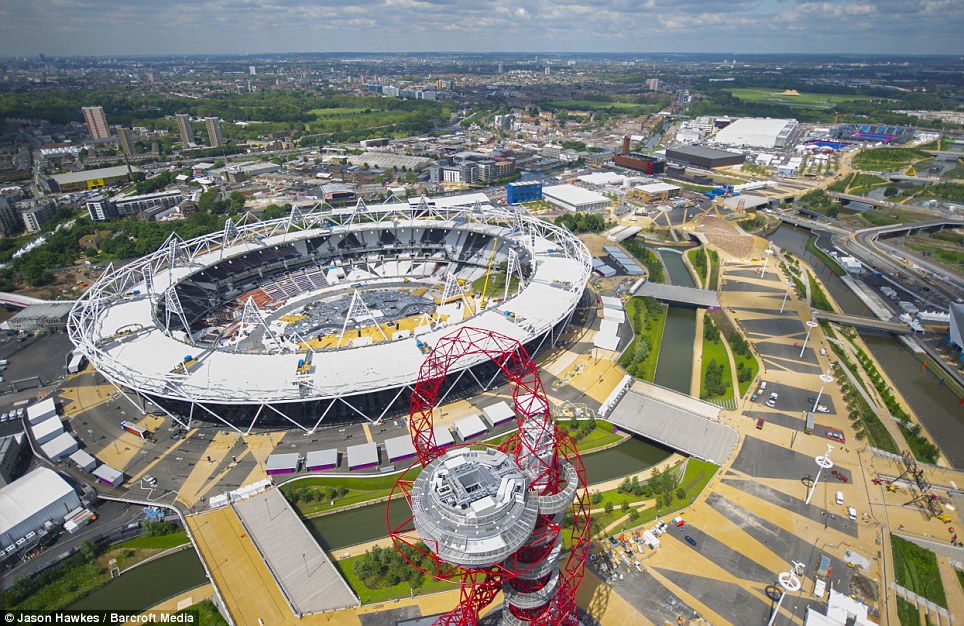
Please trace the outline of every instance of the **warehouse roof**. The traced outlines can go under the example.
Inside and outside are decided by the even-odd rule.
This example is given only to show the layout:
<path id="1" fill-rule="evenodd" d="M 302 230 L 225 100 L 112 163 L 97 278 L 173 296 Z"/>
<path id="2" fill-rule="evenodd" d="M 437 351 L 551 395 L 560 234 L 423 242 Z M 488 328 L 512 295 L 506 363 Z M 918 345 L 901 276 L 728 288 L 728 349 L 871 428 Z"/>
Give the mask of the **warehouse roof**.
<path id="1" fill-rule="evenodd" d="M 281 471 L 285 470 L 296 471 L 300 461 L 300 454 L 296 452 L 292 453 L 278 453 L 269 455 L 266 462 L 265 470 L 269 472 L 274 471 Z"/>
<path id="2" fill-rule="evenodd" d="M 55 437 L 46 443 L 41 445 L 41 449 L 46 456 L 53 461 L 57 461 L 66 454 L 73 452 L 77 449 L 78 444 L 75 438 L 68 433 L 64 432 Z"/>
<path id="3" fill-rule="evenodd" d="M 719 131 L 715 136 L 714 141 L 720 144 L 734 146 L 743 146 L 771 148 L 779 145 L 779 138 L 785 138 L 791 129 L 796 126 L 796 121 L 788 119 L 760 118 L 741 118 Z"/>
<path id="4" fill-rule="evenodd" d="M 306 468 L 310 469 L 316 467 L 338 466 L 338 453 L 337 449 L 327 449 L 329 450 L 311 451 L 307 452 L 306 459 Z"/>
<path id="5" fill-rule="evenodd" d="M 377 444 L 373 443 L 367 443 L 358 445 L 350 446 L 346 449 L 349 468 L 353 468 L 357 467 L 377 464 L 379 460 Z"/>
<path id="6" fill-rule="evenodd" d="M 52 397 L 49 397 L 44 400 L 36 403 L 28 407 L 26 412 L 29 424 L 36 424 L 57 414 L 56 406 Z"/>
<path id="7" fill-rule="evenodd" d="M 384 443 L 386 455 L 390 461 L 407 458 L 415 455 L 416 451 L 411 436 L 405 435 L 397 437 L 386 439 Z"/>
<path id="8" fill-rule="evenodd" d="M 696 157 L 715 159 L 739 156 L 744 156 L 740 153 L 701 146 L 677 146 L 666 149 L 668 156 L 672 158 L 671 152 Z"/>
<path id="9" fill-rule="evenodd" d="M 80 505 L 74 489 L 58 474 L 49 468 L 40 467 L 0 489 L 0 528 L 11 529 L 43 510 L 53 502 L 72 494 Z"/>
<path id="10" fill-rule="evenodd" d="M 603 203 L 609 202 L 609 199 L 605 196 L 596 192 L 569 184 L 543 187 L 543 195 L 573 205 L 593 204 L 602 202 Z"/>
<path id="11" fill-rule="evenodd" d="M 60 185 L 70 184 L 88 181 L 89 180 L 114 178 L 128 175 L 128 168 L 125 164 L 124 166 L 119 166 L 59 174 L 52 175 L 52 178 Z M 138 167 L 131 167 L 131 171 L 136 173 L 140 171 Z"/>

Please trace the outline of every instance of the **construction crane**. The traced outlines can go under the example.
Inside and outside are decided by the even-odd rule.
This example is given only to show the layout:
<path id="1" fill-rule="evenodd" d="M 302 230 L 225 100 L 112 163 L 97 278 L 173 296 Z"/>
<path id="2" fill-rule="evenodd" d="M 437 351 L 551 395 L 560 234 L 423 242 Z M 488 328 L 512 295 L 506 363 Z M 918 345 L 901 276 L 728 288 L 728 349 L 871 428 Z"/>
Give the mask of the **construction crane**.
<path id="1" fill-rule="evenodd" d="M 480 301 L 479 310 L 483 310 L 486 305 L 486 296 L 489 279 L 494 260 L 495 255 L 498 242 L 498 238 L 493 239 L 493 246 L 491 251 L 484 283 Z"/>

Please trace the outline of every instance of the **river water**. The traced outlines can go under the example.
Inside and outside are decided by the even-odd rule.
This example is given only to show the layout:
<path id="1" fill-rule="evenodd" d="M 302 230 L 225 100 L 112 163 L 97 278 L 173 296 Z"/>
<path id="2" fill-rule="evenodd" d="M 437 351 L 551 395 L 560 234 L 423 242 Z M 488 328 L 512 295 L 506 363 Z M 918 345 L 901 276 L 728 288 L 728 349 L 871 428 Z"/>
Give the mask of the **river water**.
<path id="1" fill-rule="evenodd" d="M 121 575 L 68 608 L 74 610 L 123 610 L 142 611 L 166 599 L 208 582 L 203 567 L 195 550 L 191 548 L 161 558 L 137 567 Z"/>
<path id="2" fill-rule="evenodd" d="M 667 314 L 654 380 L 655 384 L 689 395 L 693 363 L 693 348 L 695 341 L 696 313 L 695 309 L 670 305 Z M 696 283 L 682 259 L 682 255 L 665 249 L 659 250 L 669 283 L 679 286 L 696 287 Z"/>
<path id="3" fill-rule="evenodd" d="M 927 370 L 922 370 L 920 362 L 903 342 L 894 336 L 868 331 L 859 331 L 873 356 L 888 374 L 892 381 L 941 448 L 947 460 L 955 467 L 964 467 L 964 446 L 951 444 L 955 441 L 964 441 L 964 409 L 959 404 L 958 398 L 934 375 Z M 811 231 L 783 224 L 770 238 L 774 243 L 808 262 L 814 269 L 845 313 L 874 317 L 870 311 L 856 295 L 818 259 L 805 250 L 805 246 Z"/>

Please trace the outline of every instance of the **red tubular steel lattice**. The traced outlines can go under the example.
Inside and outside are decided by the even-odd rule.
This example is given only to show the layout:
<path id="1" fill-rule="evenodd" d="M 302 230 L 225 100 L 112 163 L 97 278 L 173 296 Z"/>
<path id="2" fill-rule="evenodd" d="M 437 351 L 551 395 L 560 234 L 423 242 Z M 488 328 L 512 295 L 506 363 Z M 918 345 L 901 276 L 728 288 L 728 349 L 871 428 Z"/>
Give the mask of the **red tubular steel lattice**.
<path id="1" fill-rule="evenodd" d="M 433 414 L 447 373 L 463 358 L 475 355 L 486 355 L 511 383 L 518 428 L 513 436 L 499 446 L 529 478 L 532 493 L 541 496 L 557 495 L 566 485 L 562 470 L 562 461 L 567 461 L 575 469 L 578 488 L 565 523 L 570 526 L 570 547 L 568 556 L 560 568 L 559 584 L 545 605 L 529 610 L 508 607 L 515 619 L 536 626 L 573 626 L 577 623 L 575 595 L 583 577 L 590 544 L 590 506 L 584 465 L 572 438 L 556 426 L 536 366 L 518 341 L 495 332 L 469 327 L 463 327 L 439 340 L 421 367 L 418 380 L 410 400 L 410 430 L 420 466 L 424 467 L 444 454 L 445 450 L 436 445 L 433 429 Z M 477 626 L 480 611 L 493 601 L 508 580 L 520 592 L 539 591 L 549 580 L 549 575 L 530 580 L 517 577 L 548 559 L 562 528 L 552 516 L 540 515 L 530 538 L 515 554 L 500 563 L 473 568 L 450 564 L 439 559 L 432 545 L 422 548 L 411 511 L 411 481 L 402 476 L 392 490 L 403 494 L 409 508 L 404 522 L 393 525 L 390 512 L 394 499 L 390 499 L 386 514 L 393 544 L 411 564 L 432 577 L 460 584 L 460 601 L 458 607 L 436 619 L 435 626 Z"/>

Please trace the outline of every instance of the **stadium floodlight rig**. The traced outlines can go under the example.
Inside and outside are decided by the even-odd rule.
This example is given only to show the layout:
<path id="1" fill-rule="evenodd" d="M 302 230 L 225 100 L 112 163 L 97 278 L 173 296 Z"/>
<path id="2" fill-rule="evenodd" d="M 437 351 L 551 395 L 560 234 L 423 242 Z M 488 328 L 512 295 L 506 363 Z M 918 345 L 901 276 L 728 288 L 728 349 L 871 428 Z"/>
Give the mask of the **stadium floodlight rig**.
<path id="1" fill-rule="evenodd" d="M 392 509 L 399 501 L 390 499 L 386 514 L 393 543 L 411 564 L 432 577 L 460 584 L 460 605 L 436 619 L 435 626 L 476 626 L 480 612 L 502 591 L 505 597 L 501 621 L 508 626 L 574 626 L 578 623 L 575 596 L 583 577 L 590 543 L 589 500 L 584 466 L 572 438 L 556 426 L 536 367 L 519 341 L 492 331 L 465 326 L 442 338 L 423 362 L 410 404 L 410 431 L 422 470 L 414 481 L 400 478 L 392 492 L 401 491 L 409 508 L 401 524 L 392 525 Z M 435 443 L 432 416 L 448 371 L 455 369 L 460 359 L 481 355 L 492 360 L 510 381 L 519 430 L 499 447 L 474 445 L 445 450 Z M 570 525 L 570 553 L 560 569 L 563 525 Z"/>

